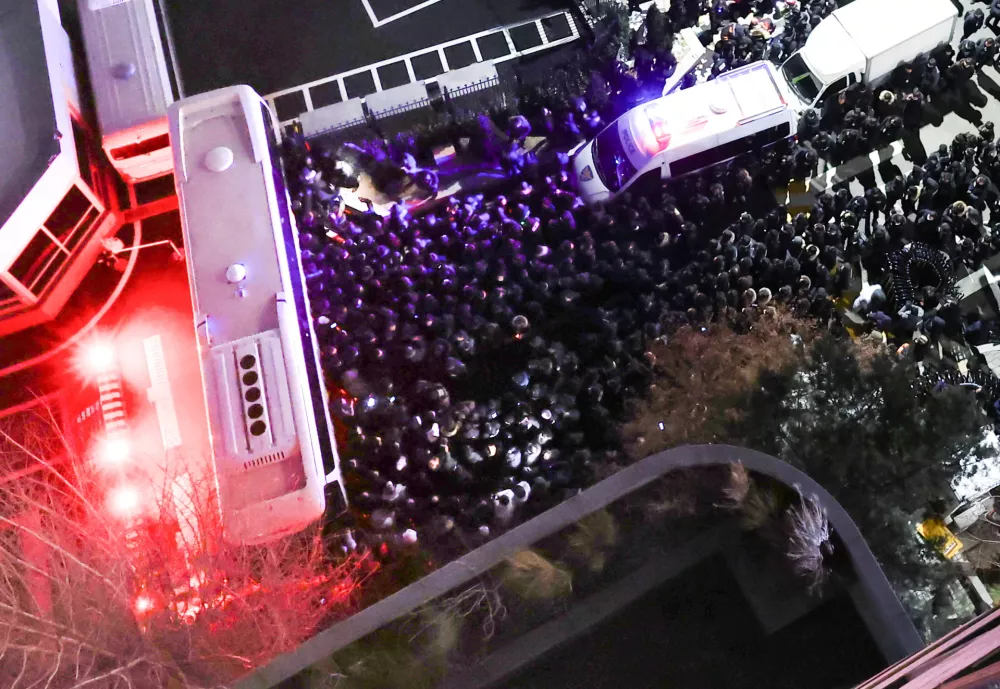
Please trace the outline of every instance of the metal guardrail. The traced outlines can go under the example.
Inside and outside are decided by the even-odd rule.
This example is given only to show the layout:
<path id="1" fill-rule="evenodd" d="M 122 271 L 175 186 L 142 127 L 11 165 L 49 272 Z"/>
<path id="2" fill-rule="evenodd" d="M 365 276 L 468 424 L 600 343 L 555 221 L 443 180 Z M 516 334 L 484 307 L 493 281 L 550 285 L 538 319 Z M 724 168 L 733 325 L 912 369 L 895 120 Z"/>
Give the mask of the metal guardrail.
<path id="1" fill-rule="evenodd" d="M 436 115 L 431 98 L 427 97 L 420 100 L 401 104 L 386 110 L 376 113 L 370 113 L 373 128 L 387 138 L 420 125 L 429 125 Z"/>
<path id="2" fill-rule="evenodd" d="M 365 105 L 364 99 L 359 99 L 365 113 L 363 117 L 340 121 L 331 126 L 318 129 L 311 129 L 312 122 L 303 121 L 306 136 L 309 140 L 320 138 L 327 142 L 350 140 L 379 135 L 388 137 L 422 124 L 431 124 L 436 117 L 449 116 L 459 119 L 467 112 L 484 112 L 492 108 L 505 108 L 510 102 L 510 87 L 507 81 L 497 76 L 493 76 L 455 88 L 444 88 L 439 98 L 433 98 L 429 94 L 425 97 L 377 110 Z M 321 109 L 312 112 L 319 113 Z"/>
<path id="3" fill-rule="evenodd" d="M 444 50 L 470 42 L 477 63 L 484 61 L 479 41 L 495 35 L 502 35 L 509 51 L 506 55 L 492 58 L 492 63 L 500 63 L 549 49 L 575 41 L 580 35 L 577 21 L 569 11 L 556 11 L 535 19 L 487 30 L 417 51 L 381 61 L 266 95 L 265 99 L 273 112 L 278 113 L 277 99 L 298 94 L 303 98 L 306 112 L 314 110 L 312 89 L 335 82 L 341 101 L 349 99 L 344 79 L 369 72 L 377 93 L 384 90 L 378 72 L 378 68 L 403 61 L 410 83 L 418 82 L 413 65 L 413 59 L 426 55 L 437 54 L 444 72 L 451 70 Z M 516 48 L 511 31 L 534 24 L 540 40 L 540 44 L 521 50 Z M 544 22 L 560 17 L 565 18 L 569 28 L 569 35 L 555 40 L 549 39 L 544 26 Z M 298 121 L 298 116 L 278 122 L 279 127 L 283 128 Z M 435 83 L 437 76 L 422 81 L 426 83 Z"/>
<path id="4" fill-rule="evenodd" d="M 844 546 L 859 580 L 851 588 L 852 598 L 886 659 L 892 663 L 923 648 L 922 641 L 857 527 L 842 506 L 821 486 L 805 474 L 777 458 L 749 449 L 725 445 L 697 445 L 679 447 L 652 455 L 630 466 L 354 615 L 319 633 L 292 651 L 281 656 L 238 681 L 233 689 L 270 689 L 309 668 L 329 660 L 334 653 L 474 579 L 542 539 L 560 532 L 585 517 L 679 469 L 724 465 L 739 461 L 750 471 L 770 477 L 816 498 L 826 511 L 828 520 Z"/>
<path id="5" fill-rule="evenodd" d="M 449 89 L 444 93 L 446 102 L 454 115 L 462 111 L 474 110 L 481 112 L 491 107 L 505 108 L 511 103 L 510 92 L 507 83 L 496 76 L 495 78 L 486 79 L 454 89 Z"/>

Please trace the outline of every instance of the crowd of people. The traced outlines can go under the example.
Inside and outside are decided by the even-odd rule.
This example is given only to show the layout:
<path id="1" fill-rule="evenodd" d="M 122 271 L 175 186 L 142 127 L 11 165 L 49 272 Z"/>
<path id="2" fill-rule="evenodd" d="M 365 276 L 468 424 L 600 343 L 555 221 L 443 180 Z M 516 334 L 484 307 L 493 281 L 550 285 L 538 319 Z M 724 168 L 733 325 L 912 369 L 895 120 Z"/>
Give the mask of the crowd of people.
<path id="1" fill-rule="evenodd" d="M 507 184 L 489 193 L 454 198 L 414 218 L 398 205 L 387 218 L 373 213 L 344 216 L 333 205 L 329 182 L 345 175 L 338 155 L 293 137 L 286 140 L 286 158 L 324 371 L 337 390 L 332 397 L 351 500 L 378 539 L 434 541 L 455 533 L 484 538 L 590 484 L 602 464 L 622 461 L 621 428 L 657 374 L 649 344 L 680 327 L 722 322 L 743 331 L 785 307 L 818 327 L 877 339 L 921 362 L 944 341 L 951 352 L 992 341 L 1000 334 L 996 321 L 979 312 L 964 313 L 957 301 L 955 279 L 1000 251 L 1000 238 L 989 225 L 1000 201 L 998 145 L 990 122 L 930 153 L 925 162 L 855 197 L 846 184 L 819 194 L 810 210 L 791 215 L 774 201 L 773 188 L 813 174 L 820 158 L 833 161 L 896 139 L 902 129 L 919 127 L 923 95 L 949 88 L 953 65 L 972 58 L 986 65 L 996 47 L 979 42 L 952 61 L 948 51 L 900 70 L 889 86 L 876 92 L 853 89 L 828 112 L 806 114 L 796 143 L 790 140 L 648 191 L 622 194 L 606 206 L 589 207 L 578 197 L 565 154 L 541 161 L 516 151 L 533 126 L 545 128 L 546 113 L 508 121 L 506 145 L 484 129 L 481 152 L 498 156 L 510 176 Z M 928 385 L 960 384 L 974 387 L 988 409 L 1000 420 L 1000 390 L 974 357 L 959 369 L 931 366 L 923 369 Z M 814 0 L 785 18 L 793 27 L 784 40 L 799 41 L 830 8 L 826 0 Z M 389 148 L 392 160 L 413 155 L 414 140 L 400 137 Z M 584 119 L 591 110 L 585 101 L 573 107 Z M 737 57 L 747 48 L 734 32 Z M 845 307 L 841 297 L 861 294 Z"/>
<path id="2" fill-rule="evenodd" d="M 950 290 L 954 266 L 996 253 L 996 240 L 981 218 L 997 201 L 984 172 L 996 142 L 978 135 L 958 137 L 950 149 L 935 152 L 904 181 L 911 194 L 853 196 L 845 189 L 821 195 L 811 211 L 791 217 L 779 206 L 758 217 L 744 211 L 750 173 L 736 165 L 716 169 L 650 196 L 625 194 L 604 209 L 583 205 L 564 166 L 530 168 L 502 193 L 453 198 L 441 209 L 411 218 L 399 206 L 387 219 L 371 214 L 350 217 L 331 227 L 313 226 L 302 233 L 303 261 L 316 318 L 324 371 L 341 389 L 332 406 L 348 434 L 344 455 L 352 502 L 384 533 L 433 538 L 454 530 L 485 535 L 510 523 L 516 513 L 544 507 L 591 482 L 597 464 L 617 460 L 622 447 L 618 430 L 656 374 L 647 346 L 680 325 L 724 321 L 746 330 L 781 304 L 827 328 L 839 320 L 834 299 L 857 288 L 859 266 L 881 285 L 853 305 L 866 329 L 877 330 L 898 345 L 930 346 L 939 335 L 976 345 L 995 335 L 995 322 L 961 313 Z M 288 156 L 300 179 L 323 177 L 322 156 L 299 149 Z M 712 203 L 702 206 L 687 188 L 707 188 Z M 294 206 L 301 215 L 304 190 L 299 188 Z"/>

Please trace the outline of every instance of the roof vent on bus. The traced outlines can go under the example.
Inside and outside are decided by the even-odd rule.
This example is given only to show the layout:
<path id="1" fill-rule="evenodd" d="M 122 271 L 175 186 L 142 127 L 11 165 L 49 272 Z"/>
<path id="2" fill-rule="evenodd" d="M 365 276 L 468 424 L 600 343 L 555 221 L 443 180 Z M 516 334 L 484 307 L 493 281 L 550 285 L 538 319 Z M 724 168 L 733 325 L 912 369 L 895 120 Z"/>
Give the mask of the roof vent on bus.
<path id="1" fill-rule="evenodd" d="M 130 62 L 122 62 L 114 65 L 111 70 L 114 78 L 120 80 L 127 80 L 135 76 L 137 69 L 135 64 Z"/>
<path id="2" fill-rule="evenodd" d="M 231 284 L 239 283 L 246 279 L 247 273 L 245 266 L 240 263 L 233 263 L 226 269 L 226 280 Z"/>
<path id="3" fill-rule="evenodd" d="M 229 148 L 224 146 L 220 146 L 210 150 L 205 156 L 204 161 L 205 167 L 209 170 L 217 173 L 222 172 L 230 168 L 234 161 L 234 156 L 233 151 Z"/>
<path id="4" fill-rule="evenodd" d="M 715 114 L 724 114 L 727 112 L 728 108 L 726 103 L 722 101 L 717 101 L 710 104 L 710 110 Z"/>
<path id="5" fill-rule="evenodd" d="M 274 453 L 270 453 L 248 461 L 244 462 L 244 469 L 250 469 L 266 465 L 274 462 L 283 460 L 285 458 L 285 454 L 282 450 Z"/>

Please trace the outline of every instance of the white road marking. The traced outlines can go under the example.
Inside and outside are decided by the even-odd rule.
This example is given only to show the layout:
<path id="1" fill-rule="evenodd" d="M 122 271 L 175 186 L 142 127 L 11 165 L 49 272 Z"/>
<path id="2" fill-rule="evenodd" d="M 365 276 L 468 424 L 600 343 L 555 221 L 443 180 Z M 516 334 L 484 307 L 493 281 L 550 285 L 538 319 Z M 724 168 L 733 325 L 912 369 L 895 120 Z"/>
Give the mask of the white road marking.
<path id="1" fill-rule="evenodd" d="M 378 27 L 378 19 L 375 14 L 368 1 L 369 0 L 361 0 L 362 3 L 374 27 Z"/>
<path id="2" fill-rule="evenodd" d="M 886 147 L 868 154 L 859 156 L 840 165 L 829 169 L 811 180 L 810 188 L 817 192 L 822 192 L 843 181 L 852 179 L 872 168 L 876 168 L 882 163 L 892 159 L 901 154 L 904 146 L 902 140 L 897 140 Z"/>
<path id="3" fill-rule="evenodd" d="M 440 2 L 442 0 L 427 0 L 405 10 L 380 20 L 376 15 L 368 0 L 361 0 L 371 22 L 373 27 L 377 28 L 402 18 Z"/>
<path id="4" fill-rule="evenodd" d="M 437 3 L 441 0 L 425 0 L 425 1 L 415 6 L 382 20 L 378 20 L 375 26 L 376 28 L 397 20 Z M 367 0 L 362 0 L 367 7 Z"/>

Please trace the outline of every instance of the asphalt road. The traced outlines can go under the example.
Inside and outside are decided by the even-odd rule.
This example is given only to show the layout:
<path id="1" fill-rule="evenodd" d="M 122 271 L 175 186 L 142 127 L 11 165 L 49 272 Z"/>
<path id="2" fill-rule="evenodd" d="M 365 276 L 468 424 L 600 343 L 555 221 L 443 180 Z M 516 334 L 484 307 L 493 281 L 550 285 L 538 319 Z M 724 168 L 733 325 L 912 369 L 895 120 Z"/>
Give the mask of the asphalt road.
<path id="1" fill-rule="evenodd" d="M 248 84 L 263 95 L 500 26 L 529 20 L 571 6 L 570 0 L 438 0 L 405 16 L 376 27 L 366 7 L 366 2 L 378 22 L 419 6 L 426 0 L 227 0 L 165 0 L 185 88 L 188 95 L 238 83 Z"/>
<path id="2" fill-rule="evenodd" d="M 1000 127 L 1000 73 L 994 67 L 985 67 L 964 89 L 944 95 L 925 106 L 924 123 L 918 135 L 904 136 L 902 149 L 898 146 L 890 152 L 883 149 L 883 155 L 861 165 L 855 164 L 845 168 L 852 192 L 862 194 L 864 189 L 877 185 L 884 188 L 885 181 L 896 173 L 897 169 L 905 175 L 911 170 L 914 163 L 920 164 L 926 156 L 943 144 L 949 145 L 956 135 L 963 132 L 974 132 L 982 122 L 991 121 Z M 996 37 L 998 32 L 985 28 L 972 36 L 973 41 L 990 36 Z M 988 13 L 988 7 L 981 3 L 962 0 L 965 11 L 978 6 Z M 956 49 L 961 38 L 961 19 L 953 43 Z"/>

